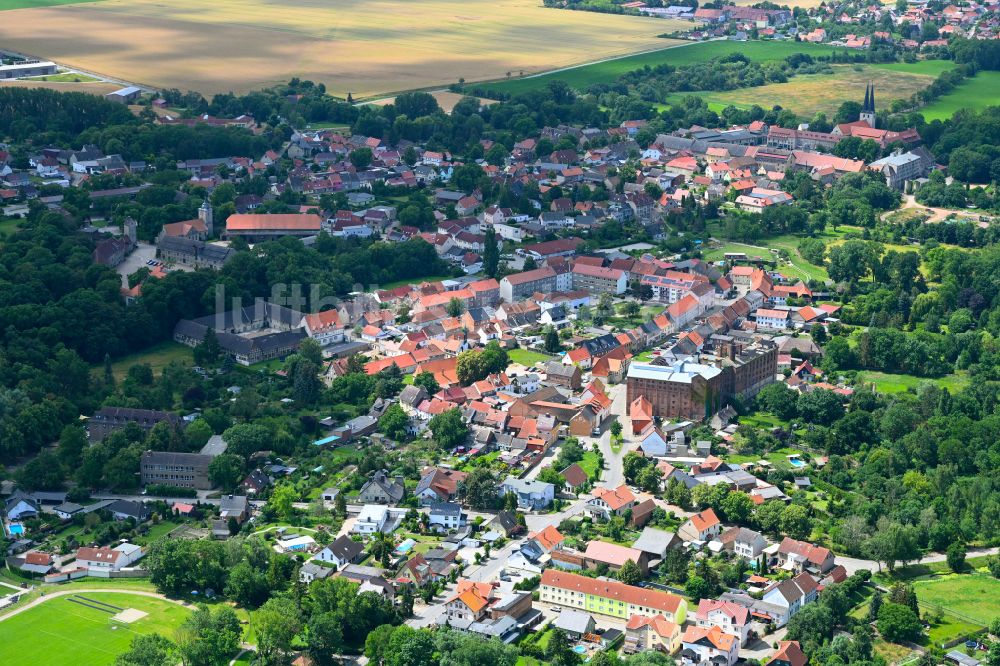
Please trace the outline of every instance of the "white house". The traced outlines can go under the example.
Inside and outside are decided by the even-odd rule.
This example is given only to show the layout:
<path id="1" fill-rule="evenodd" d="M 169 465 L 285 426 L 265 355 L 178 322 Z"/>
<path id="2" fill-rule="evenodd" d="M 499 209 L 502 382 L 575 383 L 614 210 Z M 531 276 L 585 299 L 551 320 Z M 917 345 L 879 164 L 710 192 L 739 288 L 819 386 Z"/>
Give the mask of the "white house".
<path id="1" fill-rule="evenodd" d="M 683 666 L 734 666 L 739 657 L 739 642 L 736 636 L 724 633 L 719 626 L 712 626 L 708 628 L 696 626 L 689 626 L 681 639 L 682 647 L 680 655 Z"/>
<path id="2" fill-rule="evenodd" d="M 709 508 L 697 514 L 692 515 L 687 521 L 685 521 L 677 531 L 678 536 L 685 541 L 709 541 L 720 533 L 722 525 L 715 513 L 713 509 Z"/>
<path id="3" fill-rule="evenodd" d="M 501 485 L 499 491 L 502 496 L 513 492 L 517 498 L 518 506 L 522 508 L 535 509 L 545 508 L 551 504 L 554 498 L 554 484 L 534 480 L 520 479 L 509 475 Z"/>
<path id="4" fill-rule="evenodd" d="M 338 568 L 357 562 L 360 558 L 364 551 L 364 546 L 343 534 L 333 542 L 329 544 L 321 551 L 316 555 L 314 559 L 333 564 Z"/>
<path id="5" fill-rule="evenodd" d="M 729 601 L 722 601 L 707 599 L 701 599 L 695 617 L 696 626 L 708 629 L 714 626 L 718 627 L 725 633 L 738 637 L 740 646 L 745 646 L 748 639 L 750 628 L 750 612 L 748 608 L 739 604 Z"/>
<path id="6" fill-rule="evenodd" d="M 313 314 L 309 314 L 304 317 L 302 322 L 305 328 L 307 335 L 322 346 L 326 346 L 343 342 L 346 336 L 347 326 L 343 323 L 340 313 L 334 309 Z"/>
<path id="7" fill-rule="evenodd" d="M 765 538 L 758 532 L 745 528 L 740 528 L 733 542 L 733 550 L 736 555 L 748 560 L 753 560 L 760 556 L 767 545 Z"/>
<path id="8" fill-rule="evenodd" d="M 368 504 L 363 506 L 352 529 L 353 532 L 361 534 L 371 534 L 382 531 L 388 521 L 389 513 L 388 506 L 384 505 Z"/>
<path id="9" fill-rule="evenodd" d="M 649 428 L 639 445 L 644 455 L 648 457 L 666 456 L 667 452 L 667 444 L 660 430 L 655 428 Z"/>
<path id="10" fill-rule="evenodd" d="M 818 586 L 814 578 L 804 571 L 794 578 L 775 583 L 765 590 L 761 601 L 766 604 L 774 619 L 775 625 L 779 627 L 785 626 L 790 618 L 807 604 L 816 600 L 818 592 Z"/>
<path id="11" fill-rule="evenodd" d="M 76 563 L 78 567 L 93 570 L 118 571 L 130 565 L 143 556 L 140 546 L 128 543 L 124 543 L 114 548 L 102 547 L 98 548 L 82 547 L 76 552 Z"/>
<path id="12" fill-rule="evenodd" d="M 457 529 L 464 523 L 461 507 L 459 504 L 445 502 L 432 504 L 429 509 L 429 524 L 432 528 L 436 526 L 445 530 L 450 530 Z"/>
<path id="13" fill-rule="evenodd" d="M 762 328 L 777 330 L 783 330 L 789 327 L 790 321 L 790 311 L 786 310 L 766 309 L 758 309 L 754 315 L 757 325 Z"/>

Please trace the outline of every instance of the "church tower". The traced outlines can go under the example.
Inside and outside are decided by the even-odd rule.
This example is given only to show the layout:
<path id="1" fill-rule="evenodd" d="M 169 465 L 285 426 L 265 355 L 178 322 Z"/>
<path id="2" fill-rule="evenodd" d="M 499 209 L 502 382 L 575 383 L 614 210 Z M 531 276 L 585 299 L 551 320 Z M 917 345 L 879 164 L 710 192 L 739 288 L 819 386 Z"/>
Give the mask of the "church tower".
<path id="1" fill-rule="evenodd" d="M 866 91 L 864 100 L 860 114 L 860 120 L 868 123 L 873 128 L 875 127 L 876 119 L 874 89 L 874 83 L 869 83 L 866 87 Z"/>
<path id="2" fill-rule="evenodd" d="M 210 239 L 214 235 L 213 222 L 213 210 L 207 199 L 205 200 L 199 209 L 198 214 L 199 219 L 205 224 L 207 235 Z"/>
<path id="3" fill-rule="evenodd" d="M 132 217 L 127 217 L 124 222 L 124 236 L 128 241 L 132 249 L 137 245 L 137 223 Z"/>

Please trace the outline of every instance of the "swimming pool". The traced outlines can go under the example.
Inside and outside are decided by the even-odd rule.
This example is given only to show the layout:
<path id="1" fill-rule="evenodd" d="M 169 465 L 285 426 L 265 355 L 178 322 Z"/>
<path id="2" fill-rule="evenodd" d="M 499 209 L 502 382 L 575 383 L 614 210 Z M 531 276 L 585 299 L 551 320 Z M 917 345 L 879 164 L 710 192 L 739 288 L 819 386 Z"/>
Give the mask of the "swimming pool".
<path id="1" fill-rule="evenodd" d="M 799 458 L 789 458 L 789 463 L 794 467 L 800 468 L 806 466 L 805 462 Z"/>
<path id="2" fill-rule="evenodd" d="M 573 651 L 579 654 L 583 654 L 586 652 L 586 648 L 581 645 L 577 645 L 573 647 Z"/>
<path id="3" fill-rule="evenodd" d="M 22 524 L 16 523 L 12 523 L 8 525 L 8 531 L 10 535 L 23 535 L 25 530 Z"/>

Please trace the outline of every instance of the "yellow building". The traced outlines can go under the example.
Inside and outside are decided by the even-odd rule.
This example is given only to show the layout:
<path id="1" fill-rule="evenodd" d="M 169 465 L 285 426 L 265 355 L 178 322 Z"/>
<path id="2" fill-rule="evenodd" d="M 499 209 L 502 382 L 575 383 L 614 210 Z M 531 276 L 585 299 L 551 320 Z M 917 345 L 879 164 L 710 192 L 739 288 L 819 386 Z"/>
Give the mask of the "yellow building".
<path id="1" fill-rule="evenodd" d="M 543 572 L 540 589 L 540 601 L 579 610 L 626 619 L 634 615 L 663 615 L 665 619 L 678 625 L 684 624 L 687 611 L 687 601 L 681 597 L 657 590 L 641 588 L 610 580 L 600 580 L 571 573 L 548 569 Z"/>

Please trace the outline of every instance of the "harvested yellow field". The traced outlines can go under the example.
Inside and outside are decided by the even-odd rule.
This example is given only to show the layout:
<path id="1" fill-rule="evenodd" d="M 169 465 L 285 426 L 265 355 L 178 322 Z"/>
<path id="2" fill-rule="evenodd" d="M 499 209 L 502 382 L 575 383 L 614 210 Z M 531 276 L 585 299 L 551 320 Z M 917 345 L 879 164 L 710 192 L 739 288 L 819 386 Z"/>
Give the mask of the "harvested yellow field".
<path id="1" fill-rule="evenodd" d="M 79 92 L 103 95 L 121 88 L 122 86 L 116 84 L 104 82 L 82 82 L 78 83 L 70 82 L 58 82 L 31 80 L 17 80 L 15 81 L 6 81 L 0 82 L 0 87 L 9 87 L 42 88 L 54 90 L 60 92 Z"/>
<path id="2" fill-rule="evenodd" d="M 675 42 L 655 37 L 691 23 L 543 8 L 539 0 L 394 0 L 217 0 L 209 3 L 202 0 L 105 0 L 93 3 L 4 11 L 0 23 L 0 41 L 5 47 L 85 70 L 154 87 L 192 89 L 207 94 L 230 91 L 243 92 L 299 77 L 325 83 L 330 93 L 360 97 L 450 84 L 461 78 L 472 81 L 536 72 L 669 46 Z"/>

